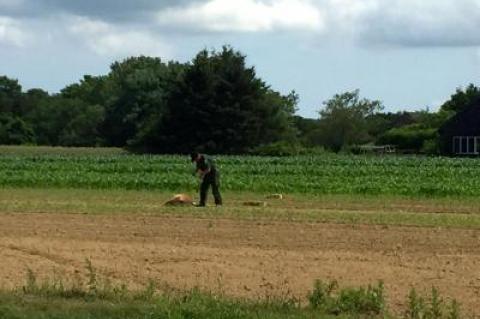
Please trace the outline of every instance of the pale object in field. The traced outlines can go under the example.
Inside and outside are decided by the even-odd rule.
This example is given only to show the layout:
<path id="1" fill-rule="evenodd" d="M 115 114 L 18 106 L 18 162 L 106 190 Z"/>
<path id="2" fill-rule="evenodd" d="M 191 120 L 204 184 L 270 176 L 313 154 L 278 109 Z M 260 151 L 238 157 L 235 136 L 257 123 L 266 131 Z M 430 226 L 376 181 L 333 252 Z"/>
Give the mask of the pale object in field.
<path id="1" fill-rule="evenodd" d="M 276 199 L 280 200 L 284 199 L 284 198 L 283 194 L 268 194 L 270 195 L 266 195 L 265 198 L 268 199 Z"/>
<path id="2" fill-rule="evenodd" d="M 262 207 L 266 207 L 267 205 L 267 203 L 262 201 L 245 201 L 247 202 L 243 202 L 244 207 L 245 206 Z"/>
<path id="3" fill-rule="evenodd" d="M 189 195 L 185 194 L 176 194 L 169 200 L 164 203 L 165 206 L 188 206 L 193 205 L 193 200 Z"/>

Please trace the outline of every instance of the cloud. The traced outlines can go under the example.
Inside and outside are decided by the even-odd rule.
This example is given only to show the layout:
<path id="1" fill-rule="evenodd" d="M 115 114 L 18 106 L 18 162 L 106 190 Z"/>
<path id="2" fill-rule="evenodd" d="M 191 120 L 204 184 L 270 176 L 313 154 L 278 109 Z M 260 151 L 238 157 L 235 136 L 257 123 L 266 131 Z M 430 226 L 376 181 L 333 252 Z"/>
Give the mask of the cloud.
<path id="1" fill-rule="evenodd" d="M 156 16 L 157 23 L 162 27 L 187 32 L 270 32 L 294 30 L 314 34 L 323 38 L 327 35 L 331 38 L 340 41 L 353 41 L 367 46 L 378 45 L 390 45 L 408 47 L 459 47 L 480 45 L 480 0 L 311 0 L 205 0 L 192 2 L 189 4 L 172 6 L 159 10 Z"/>
<path id="2" fill-rule="evenodd" d="M 322 31 L 324 27 L 324 18 L 321 10 L 310 1 L 306 0 L 277 0 L 269 1 L 247 0 L 209 0 L 209 1 L 182 6 L 171 7 L 160 11 L 157 15 L 157 20 L 159 25 L 191 30 L 194 31 L 223 32 L 251 32 L 285 30 Z"/>
<path id="3" fill-rule="evenodd" d="M 28 33 L 24 30 L 23 26 L 17 21 L 9 17 L 4 17 L 0 16 L 0 45 L 8 45 L 16 47 L 22 47 L 26 46 L 27 42 L 29 41 L 29 37 Z"/>
<path id="4" fill-rule="evenodd" d="M 192 33 L 211 36 L 217 33 L 238 33 L 277 32 L 294 31 L 305 36 L 296 41 L 308 41 L 315 37 L 319 43 L 331 43 L 324 39 L 369 46 L 432 47 L 455 47 L 480 46 L 480 0 L 269 0 L 88 0 L 76 1 L 54 0 L 0 0 L 0 11 L 3 18 L 0 25 L 0 43 L 20 46 L 35 38 L 26 35 L 36 33 L 38 38 L 42 38 L 42 33 L 62 33 L 66 27 L 61 17 L 84 17 L 84 22 L 73 20 L 72 32 L 88 43 L 90 48 L 99 54 L 110 52 L 168 52 L 168 47 L 157 34 L 170 34 L 174 30 L 176 39 Z M 102 22 L 105 29 L 96 32 L 87 30 L 95 26 L 100 27 Z M 120 46 L 122 38 L 129 41 Z M 75 26 L 87 27 L 83 31 Z"/>
<path id="5" fill-rule="evenodd" d="M 327 5 L 331 20 L 340 29 L 346 25 L 348 30 L 356 37 L 359 42 L 366 44 L 386 44 L 410 47 L 425 46 L 475 46 L 480 45 L 480 0 L 425 0 L 421 1 L 413 0 L 367 0 L 363 1 L 345 0 L 330 0 Z"/>
<path id="6" fill-rule="evenodd" d="M 329 1 L 324 1 L 322 6 L 325 7 L 331 17 L 346 24 L 350 24 L 358 22 L 358 19 L 364 15 L 376 10 L 379 5 L 379 0 L 365 0 L 361 1 L 355 0 L 327 0 Z"/>
<path id="7" fill-rule="evenodd" d="M 17 16 L 36 17 L 40 17 L 63 14 L 69 15 L 89 17 L 106 21 L 130 21 L 142 21 L 153 12 L 174 4 L 181 4 L 191 1 L 189 0 L 89 0 L 74 1 L 68 0 L 0 0 L 0 8 L 8 9 L 5 14 L 11 14 Z M 2 3 L 9 4 L 9 6 L 2 6 Z M 16 4 L 14 8 L 12 4 Z"/>
<path id="8" fill-rule="evenodd" d="M 71 23 L 69 30 L 70 33 L 81 38 L 86 43 L 87 47 L 100 56 L 115 57 L 120 57 L 136 55 L 146 55 L 159 56 L 163 58 L 172 58 L 172 48 L 168 45 L 164 43 L 160 36 L 152 33 L 147 30 L 129 27 L 123 27 L 110 24 L 103 21 L 95 20 L 83 17 L 70 17 Z"/>
<path id="9" fill-rule="evenodd" d="M 16 8 L 21 6 L 24 4 L 24 0 L 0 0 L 0 8 Z"/>

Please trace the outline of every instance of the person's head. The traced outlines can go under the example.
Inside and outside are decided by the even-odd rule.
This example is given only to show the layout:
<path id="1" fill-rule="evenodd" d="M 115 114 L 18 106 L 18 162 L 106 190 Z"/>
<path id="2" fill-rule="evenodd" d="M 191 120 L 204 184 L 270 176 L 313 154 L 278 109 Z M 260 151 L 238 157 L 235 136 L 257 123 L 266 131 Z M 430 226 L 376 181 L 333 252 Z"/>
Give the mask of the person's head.
<path id="1" fill-rule="evenodd" d="M 192 152 L 190 155 L 192 163 L 193 162 L 195 162 L 199 160 L 201 156 L 198 152 Z"/>

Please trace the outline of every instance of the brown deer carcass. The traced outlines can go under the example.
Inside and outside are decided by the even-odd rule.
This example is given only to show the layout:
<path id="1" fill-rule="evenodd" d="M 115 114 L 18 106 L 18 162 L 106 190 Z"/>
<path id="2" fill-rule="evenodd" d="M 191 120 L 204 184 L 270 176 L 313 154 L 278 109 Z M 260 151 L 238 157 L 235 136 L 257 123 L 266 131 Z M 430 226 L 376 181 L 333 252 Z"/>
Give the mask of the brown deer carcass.
<path id="1" fill-rule="evenodd" d="M 165 206 L 186 206 L 193 205 L 193 200 L 189 195 L 185 194 L 176 194 L 169 200 L 164 203 Z"/>

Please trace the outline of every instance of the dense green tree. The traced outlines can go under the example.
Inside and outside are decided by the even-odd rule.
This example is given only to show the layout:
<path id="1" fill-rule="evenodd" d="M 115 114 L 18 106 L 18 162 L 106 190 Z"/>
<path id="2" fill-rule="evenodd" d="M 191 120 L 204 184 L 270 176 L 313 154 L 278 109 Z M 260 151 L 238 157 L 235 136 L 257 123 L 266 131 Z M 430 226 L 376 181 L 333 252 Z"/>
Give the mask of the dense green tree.
<path id="1" fill-rule="evenodd" d="M 336 95 L 331 99 L 324 103 L 324 108 L 319 111 L 320 117 L 319 127 L 316 133 L 316 142 L 321 145 L 336 152 L 349 145 L 365 143 L 369 141 L 367 116 L 368 117 L 383 109 L 381 102 L 377 101 L 373 101 L 363 98 L 362 100 L 359 95 L 359 90 Z"/>
<path id="2" fill-rule="evenodd" d="M 431 112 L 427 109 L 428 110 L 418 111 L 413 113 L 415 119 L 415 123 L 416 123 L 425 128 L 431 128 L 437 130 L 451 117 L 454 113 L 450 111 L 446 111 L 441 109 L 437 112 Z"/>
<path id="3" fill-rule="evenodd" d="M 35 140 L 34 132 L 30 124 L 25 119 L 25 115 L 33 109 L 38 101 L 49 94 L 39 89 L 34 89 L 30 90 L 26 93 L 22 93 L 22 88 L 18 81 L 4 76 L 0 76 L 0 144 L 18 144 L 33 143 Z"/>
<path id="4" fill-rule="evenodd" d="M 61 96 L 65 98 L 72 99 L 79 99 L 90 105 L 106 105 L 111 97 L 112 91 L 111 93 L 110 84 L 107 76 L 97 76 L 85 75 L 79 83 L 75 83 L 67 86 L 61 90 Z"/>
<path id="5" fill-rule="evenodd" d="M 104 118 L 104 107 L 100 105 L 90 105 L 81 103 L 73 115 L 62 130 L 59 139 L 59 144 L 65 146 L 99 146 L 104 143 L 98 130 Z"/>
<path id="6" fill-rule="evenodd" d="M 27 91 L 28 92 L 22 94 L 22 97 L 19 109 L 22 117 L 26 117 L 31 112 L 44 100 L 48 99 L 49 97 L 49 93 L 41 89 L 35 88 L 36 89 L 31 89 Z"/>
<path id="7" fill-rule="evenodd" d="M 414 116 L 411 112 L 401 111 L 403 112 L 390 113 L 392 112 L 384 113 L 375 113 L 368 116 L 367 117 L 368 134 L 373 137 L 376 138 L 380 136 L 389 130 L 394 128 L 398 128 L 403 126 L 418 123 Z"/>
<path id="8" fill-rule="evenodd" d="M 102 126 L 102 133 L 106 139 L 107 145 L 114 146 L 126 146 L 129 141 L 138 140 L 137 135 L 142 131 L 153 121 L 154 122 L 164 113 L 167 99 L 172 88 L 172 84 L 182 71 L 183 65 L 176 63 L 165 64 L 158 58 L 142 57 L 134 57 L 112 64 L 108 80 L 111 86 L 111 95 L 106 107 L 105 121 Z"/>
<path id="9" fill-rule="evenodd" d="M 294 124 L 297 132 L 298 142 L 305 146 L 315 146 L 316 134 L 319 128 L 319 119 L 305 118 L 298 116 L 294 116 Z"/>
<path id="10" fill-rule="evenodd" d="M 181 80 L 177 84 L 168 101 L 168 112 L 157 124 L 152 132 L 148 148 L 158 152 L 165 152 L 186 153 L 196 149 L 214 153 L 241 153 L 257 145 L 270 143 L 293 134 L 291 119 L 295 106 L 295 94 L 285 97 L 269 88 L 261 79 L 257 78 L 253 67 L 247 67 L 243 55 L 229 47 L 224 47 L 222 51 L 216 52 L 201 51 L 186 70 Z"/>
<path id="11" fill-rule="evenodd" d="M 5 76 L 0 76 L 0 113 L 11 113 L 19 116 L 21 111 L 19 107 L 21 98 L 22 90 L 21 86 L 19 85 L 17 80 L 11 79 Z"/>
<path id="12" fill-rule="evenodd" d="M 306 135 L 312 131 L 318 128 L 319 123 L 319 119 L 306 118 L 297 115 L 293 117 L 295 125 L 295 126 L 301 136 L 305 136 Z"/>
<path id="13" fill-rule="evenodd" d="M 456 113 L 463 110 L 474 102 L 480 99 L 480 88 L 473 84 L 469 84 L 464 90 L 460 88 L 456 90 L 455 94 L 451 95 L 450 99 L 441 106 L 441 111 L 452 112 Z"/>
<path id="14" fill-rule="evenodd" d="M 33 130 L 35 134 L 37 143 L 42 145 L 83 146 L 96 146 L 101 144 L 100 136 L 98 132 L 98 128 L 104 119 L 104 107 L 97 105 L 90 105 L 79 99 L 74 99 L 66 98 L 60 96 L 54 96 L 42 101 L 27 117 L 28 122 L 32 124 Z"/>
<path id="15" fill-rule="evenodd" d="M 12 114 L 4 113 L 0 115 L 0 144 L 9 145 L 14 145 L 25 144 L 34 142 L 34 133 L 31 127 L 30 127 L 20 118 Z"/>
<path id="16" fill-rule="evenodd" d="M 112 64 L 110 74 L 103 76 L 85 75 L 79 82 L 67 86 L 56 96 L 40 89 L 31 89 L 24 93 L 18 81 L 0 75 L 0 143 L 37 143 L 47 145 L 91 146 L 100 145 L 126 147 L 140 151 L 153 152 L 186 153 L 194 149 L 215 153 L 241 153 L 259 149 L 297 152 L 297 147 L 320 145 L 337 152 L 346 146 L 374 141 L 378 143 L 391 143 L 422 150 L 421 144 L 432 142 L 435 131 L 452 115 L 462 110 L 480 97 L 480 88 L 472 84 L 463 89 L 458 89 L 438 112 L 432 113 L 427 111 L 388 113 L 379 113 L 382 107 L 380 102 L 360 98 L 358 90 L 337 95 L 325 102 L 319 119 L 305 119 L 295 115 L 299 99 L 298 94 L 294 91 L 285 96 L 271 88 L 257 76 L 254 68 L 246 66 L 245 56 L 229 47 L 224 47 L 220 52 L 202 50 L 189 64 L 172 62 L 166 63 L 158 58 L 146 57 L 133 57 Z"/>

